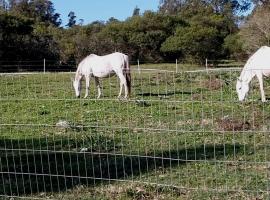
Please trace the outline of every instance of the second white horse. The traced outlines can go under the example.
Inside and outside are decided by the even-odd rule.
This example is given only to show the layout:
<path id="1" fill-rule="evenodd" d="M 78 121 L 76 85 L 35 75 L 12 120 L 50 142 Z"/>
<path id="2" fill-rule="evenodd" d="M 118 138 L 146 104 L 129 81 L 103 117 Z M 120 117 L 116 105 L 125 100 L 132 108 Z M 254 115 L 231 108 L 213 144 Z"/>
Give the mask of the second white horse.
<path id="1" fill-rule="evenodd" d="M 255 52 L 247 61 L 242 71 L 240 76 L 237 81 L 236 88 L 236 89 L 238 96 L 239 101 L 243 101 L 246 97 L 250 88 L 250 83 L 255 75 L 258 79 L 260 87 L 261 96 L 261 100 L 264 102 L 266 101 L 265 94 L 263 86 L 263 76 L 270 76 L 270 47 L 264 46 L 263 46 Z"/>

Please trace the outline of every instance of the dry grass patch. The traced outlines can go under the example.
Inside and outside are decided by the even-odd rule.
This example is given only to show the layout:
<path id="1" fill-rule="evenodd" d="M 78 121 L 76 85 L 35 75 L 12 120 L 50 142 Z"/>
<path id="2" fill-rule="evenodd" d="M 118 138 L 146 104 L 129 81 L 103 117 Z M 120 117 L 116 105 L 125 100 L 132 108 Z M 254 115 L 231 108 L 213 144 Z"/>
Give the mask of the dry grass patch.
<path id="1" fill-rule="evenodd" d="M 247 121 L 241 121 L 237 119 L 223 118 L 217 121 L 218 130 L 221 131 L 246 131 L 251 130 L 251 124 Z"/>

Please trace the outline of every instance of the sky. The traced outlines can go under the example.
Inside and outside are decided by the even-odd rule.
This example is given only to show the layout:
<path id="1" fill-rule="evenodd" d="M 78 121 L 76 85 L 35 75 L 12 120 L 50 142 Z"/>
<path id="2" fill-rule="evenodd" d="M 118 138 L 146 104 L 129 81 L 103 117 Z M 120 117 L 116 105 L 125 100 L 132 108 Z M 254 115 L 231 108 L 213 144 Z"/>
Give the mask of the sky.
<path id="1" fill-rule="evenodd" d="M 61 14 L 62 26 L 66 25 L 68 21 L 68 15 L 70 11 L 74 11 L 77 18 L 76 18 L 78 23 L 79 19 L 84 19 L 84 25 L 92 22 L 97 20 L 102 21 L 107 21 L 111 17 L 115 18 L 122 21 L 131 16 L 135 7 L 138 6 L 140 9 L 140 13 L 142 13 L 146 10 L 157 11 L 159 3 L 159 0 L 52 0 L 56 12 Z"/>

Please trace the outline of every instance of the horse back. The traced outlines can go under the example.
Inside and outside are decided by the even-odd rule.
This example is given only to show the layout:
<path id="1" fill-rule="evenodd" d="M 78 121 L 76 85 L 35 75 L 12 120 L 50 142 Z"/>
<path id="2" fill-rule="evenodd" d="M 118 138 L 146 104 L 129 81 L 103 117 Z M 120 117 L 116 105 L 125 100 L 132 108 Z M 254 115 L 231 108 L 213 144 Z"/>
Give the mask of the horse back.
<path id="1" fill-rule="evenodd" d="M 241 76 L 244 76 L 248 71 L 252 73 L 250 74 L 257 74 L 255 75 L 262 74 L 265 76 L 270 76 L 270 47 L 264 46 L 260 47 L 255 53 L 250 56 L 245 65 L 241 74 Z"/>
<path id="2" fill-rule="evenodd" d="M 125 67 L 126 59 L 128 59 L 127 55 L 126 55 L 122 53 L 117 52 L 103 56 L 101 56 L 100 55 L 99 60 L 109 67 L 113 68 L 111 69 L 113 70 L 117 70 L 126 68 Z"/>

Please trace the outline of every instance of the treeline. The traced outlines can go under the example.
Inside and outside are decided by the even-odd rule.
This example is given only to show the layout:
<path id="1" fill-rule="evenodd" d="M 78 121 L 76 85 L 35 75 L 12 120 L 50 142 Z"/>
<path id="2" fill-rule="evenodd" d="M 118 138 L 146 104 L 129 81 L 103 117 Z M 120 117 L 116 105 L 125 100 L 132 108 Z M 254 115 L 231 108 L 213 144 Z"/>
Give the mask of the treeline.
<path id="1" fill-rule="evenodd" d="M 132 60 L 140 59 L 146 62 L 154 62 L 171 61 L 177 59 L 201 62 L 206 58 L 211 59 L 226 59 L 230 58 L 241 59 L 261 45 L 268 45 L 270 40 L 270 11 L 269 1 L 256 0 L 161 0 L 158 12 L 147 11 L 142 14 L 137 6 L 131 14 L 125 21 L 120 21 L 112 17 L 107 22 L 97 21 L 83 26 L 83 20 L 77 20 L 76 13 L 71 11 L 68 16 L 69 20 L 68 24 L 62 24 L 61 15 L 55 11 L 53 3 L 49 0 L 0 0 L 0 61 L 21 61 L 45 59 L 61 61 L 61 63 L 78 62 L 88 54 L 93 53 L 101 55 L 117 51 L 128 54 Z M 250 15 L 242 17 L 253 8 Z"/>

